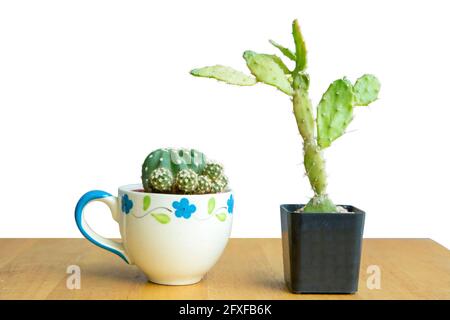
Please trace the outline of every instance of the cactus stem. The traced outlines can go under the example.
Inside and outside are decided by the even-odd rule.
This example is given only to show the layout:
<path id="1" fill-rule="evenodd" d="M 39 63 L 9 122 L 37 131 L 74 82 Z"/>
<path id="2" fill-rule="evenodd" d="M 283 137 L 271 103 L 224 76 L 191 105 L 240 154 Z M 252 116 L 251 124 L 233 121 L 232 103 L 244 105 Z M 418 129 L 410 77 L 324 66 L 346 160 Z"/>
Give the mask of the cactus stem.
<path id="1" fill-rule="evenodd" d="M 324 162 L 320 150 L 315 141 L 314 128 L 314 120 L 310 105 L 311 103 L 306 92 L 300 89 L 295 89 L 293 97 L 293 107 L 300 135 L 301 135 L 304 141 L 304 147 L 303 149 L 305 170 L 315 194 L 322 195 L 326 193 L 326 180 Z"/>
<path id="2" fill-rule="evenodd" d="M 314 120 L 312 112 L 311 105 L 307 92 L 299 88 L 294 90 L 293 99 L 292 98 L 294 113 L 296 119 L 299 132 L 304 141 L 303 150 L 305 173 L 309 180 L 315 195 L 304 209 L 305 212 L 337 212 L 336 208 L 326 194 L 326 190 L 327 186 L 325 170 L 325 163 L 320 149 L 316 142 L 315 135 Z"/>

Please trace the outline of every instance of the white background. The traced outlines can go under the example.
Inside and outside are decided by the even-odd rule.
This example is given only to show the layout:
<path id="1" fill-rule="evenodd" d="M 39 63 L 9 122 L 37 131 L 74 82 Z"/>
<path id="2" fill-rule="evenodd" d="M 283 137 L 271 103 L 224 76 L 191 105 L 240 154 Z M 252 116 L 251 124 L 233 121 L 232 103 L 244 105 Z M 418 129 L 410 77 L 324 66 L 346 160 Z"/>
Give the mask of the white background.
<path id="1" fill-rule="evenodd" d="M 311 194 L 301 163 L 301 146 L 289 99 L 271 87 L 260 85 L 245 88 L 228 86 L 212 80 L 193 78 L 187 72 L 194 67 L 219 63 L 246 70 L 241 54 L 246 49 L 271 53 L 276 52 L 266 40 L 270 38 L 291 46 L 290 27 L 293 18 L 299 18 L 309 51 L 312 103 L 317 103 L 331 81 L 346 75 L 352 80 L 364 73 L 375 73 L 382 82 L 381 98 L 369 108 L 359 108 L 348 132 L 326 151 L 329 179 L 329 193 L 335 202 L 354 205 L 367 211 L 365 237 L 430 237 L 450 248 L 449 152 L 450 102 L 450 25 L 448 1 L 157 1 L 17 1 L 0 1 L 0 195 L 0 237 L 80 237 L 73 218 L 73 209 L 80 195 L 91 189 L 101 189 L 114 193 L 119 185 L 139 182 L 141 164 L 147 153 L 158 147 L 195 147 L 224 163 L 235 193 L 236 203 L 233 237 L 276 237 L 280 236 L 279 203 L 305 203 Z M 108 236 L 118 236 L 118 230 L 106 208 L 98 203 L 87 209 L 90 223 L 98 232 Z"/>

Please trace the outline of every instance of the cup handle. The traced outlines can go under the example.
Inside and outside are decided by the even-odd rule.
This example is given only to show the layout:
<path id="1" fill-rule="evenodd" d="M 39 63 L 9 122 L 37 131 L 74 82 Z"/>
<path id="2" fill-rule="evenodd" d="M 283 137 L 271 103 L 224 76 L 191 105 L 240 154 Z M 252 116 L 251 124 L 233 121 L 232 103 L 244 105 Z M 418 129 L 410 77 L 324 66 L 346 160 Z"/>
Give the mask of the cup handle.
<path id="1" fill-rule="evenodd" d="M 118 221 L 119 216 L 118 207 L 118 198 L 106 192 L 98 190 L 93 190 L 84 194 L 79 200 L 75 209 L 75 217 L 76 223 L 80 231 L 87 240 L 100 247 L 117 255 L 130 265 L 132 263 L 125 251 L 123 244 L 103 237 L 98 234 L 90 228 L 84 217 L 83 212 L 86 205 L 92 201 L 99 201 L 105 203 L 110 209 L 113 217 L 115 221 Z"/>

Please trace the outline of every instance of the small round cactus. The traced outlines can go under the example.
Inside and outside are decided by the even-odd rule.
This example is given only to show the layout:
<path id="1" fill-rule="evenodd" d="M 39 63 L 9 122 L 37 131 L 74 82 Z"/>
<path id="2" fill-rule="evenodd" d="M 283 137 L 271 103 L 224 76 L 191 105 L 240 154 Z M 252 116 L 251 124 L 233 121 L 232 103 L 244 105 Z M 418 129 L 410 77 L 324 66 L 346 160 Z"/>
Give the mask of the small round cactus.
<path id="1" fill-rule="evenodd" d="M 228 179 L 225 175 L 221 175 L 214 180 L 217 185 L 221 188 L 221 191 L 224 191 L 226 188 L 228 184 Z"/>
<path id="2" fill-rule="evenodd" d="M 211 193 L 219 193 L 223 191 L 222 186 L 221 184 L 214 180 L 213 179 L 211 186 Z"/>
<path id="3" fill-rule="evenodd" d="M 211 187 L 211 192 L 214 193 L 224 192 L 226 189 L 228 184 L 228 180 L 226 176 L 222 174 L 223 175 L 218 176 L 216 179 L 212 180 Z"/>
<path id="4" fill-rule="evenodd" d="M 176 177 L 175 181 L 175 185 L 178 190 L 185 193 L 192 193 L 197 189 L 198 183 L 198 176 L 196 172 L 191 169 L 184 169 L 179 171 Z"/>
<path id="5" fill-rule="evenodd" d="M 155 190 L 161 192 L 166 192 L 171 190 L 172 188 L 173 182 L 174 180 L 171 171 L 166 168 L 162 167 L 159 167 L 151 172 L 149 179 L 150 184 L 153 190 Z"/>
<path id="6" fill-rule="evenodd" d="M 214 162 L 209 162 L 211 163 L 207 163 L 202 173 L 206 175 L 211 179 L 213 180 L 223 175 L 223 167 L 221 164 Z"/>
<path id="7" fill-rule="evenodd" d="M 198 185 L 196 191 L 196 193 L 201 194 L 205 194 L 211 192 L 211 187 L 212 183 L 211 179 L 207 176 L 202 175 L 198 177 Z"/>

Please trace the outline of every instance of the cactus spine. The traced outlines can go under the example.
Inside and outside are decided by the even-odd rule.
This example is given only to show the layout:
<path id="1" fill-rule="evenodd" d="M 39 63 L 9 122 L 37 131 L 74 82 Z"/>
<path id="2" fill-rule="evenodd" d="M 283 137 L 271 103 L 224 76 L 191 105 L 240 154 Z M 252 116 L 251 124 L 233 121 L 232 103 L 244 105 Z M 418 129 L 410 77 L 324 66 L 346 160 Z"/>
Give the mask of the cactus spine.
<path id="1" fill-rule="evenodd" d="M 375 76 L 366 74 L 359 78 L 353 86 L 347 79 L 339 79 L 333 82 L 323 96 L 318 106 L 315 119 L 308 93 L 309 85 L 309 76 L 305 71 L 307 64 L 307 52 L 304 40 L 298 22 L 294 20 L 292 26 L 292 33 L 295 45 L 295 52 L 271 40 L 270 43 L 289 59 L 295 62 L 295 68 L 291 71 L 277 55 L 261 54 L 248 50 L 244 52 L 243 56 L 252 75 L 246 75 L 227 66 L 198 68 L 191 71 L 192 76 L 213 78 L 234 85 L 249 86 L 259 82 L 275 87 L 284 93 L 292 97 L 293 109 L 299 132 L 303 139 L 303 153 L 305 170 L 314 193 L 313 197 L 304 208 L 304 212 L 337 212 L 337 208 L 329 198 L 326 191 L 327 185 L 327 180 L 322 150 L 330 146 L 332 142 L 344 134 L 347 127 L 353 117 L 353 108 L 357 106 L 366 106 L 377 99 L 380 87 L 380 83 Z M 217 179 L 212 182 L 212 189 L 219 188 Z"/>

